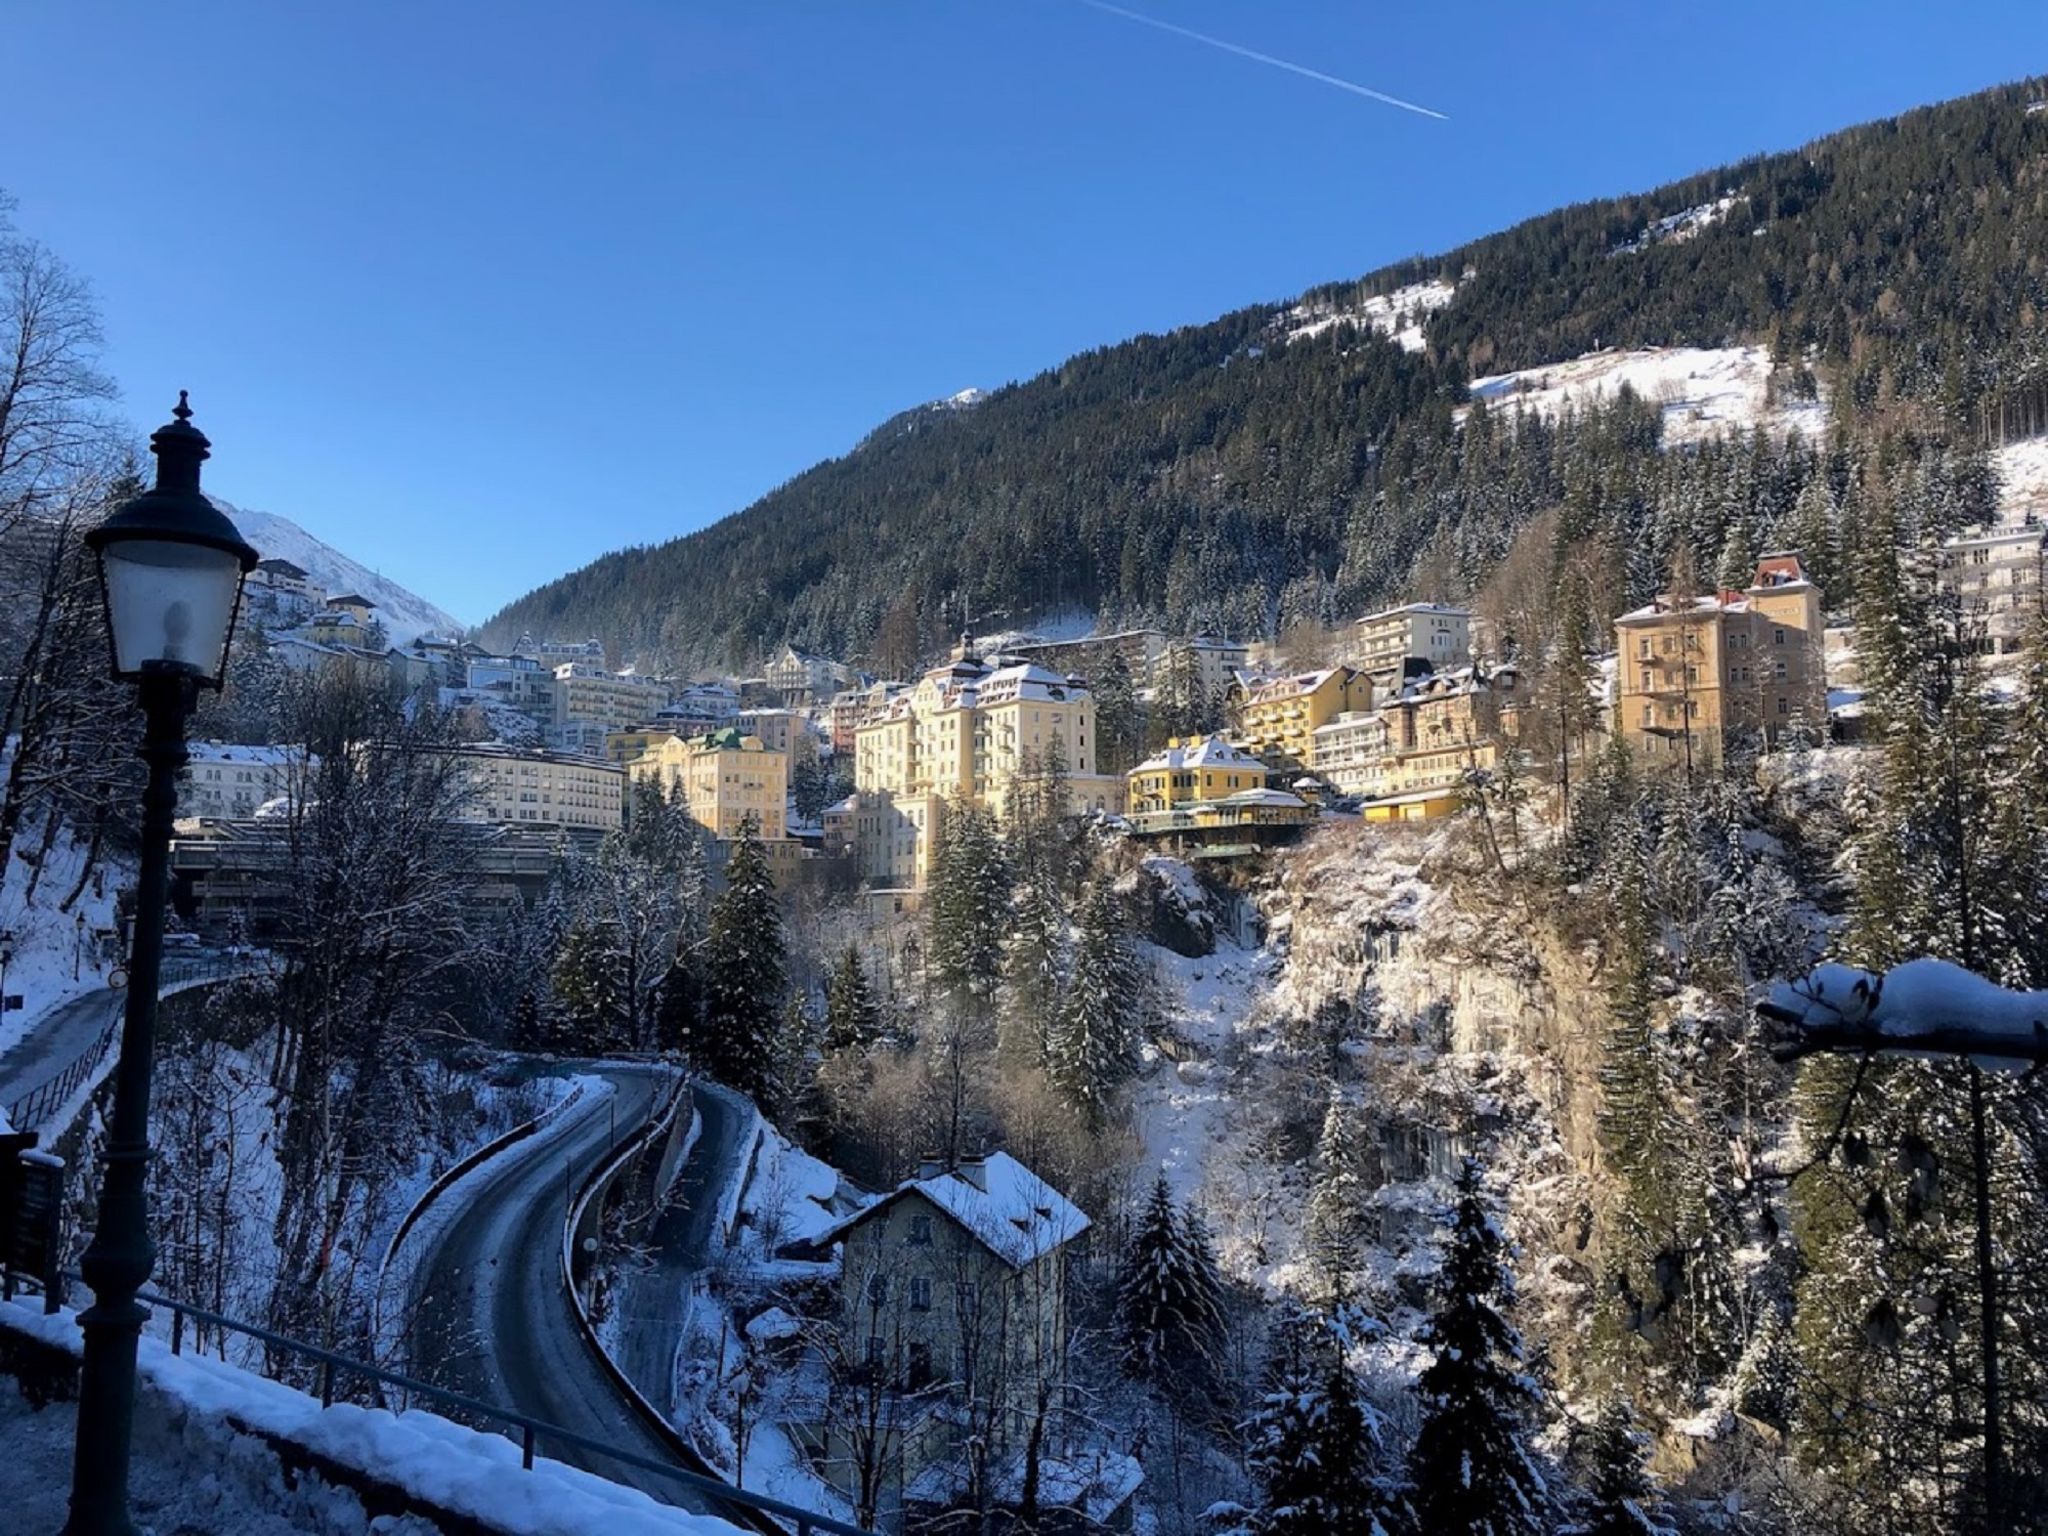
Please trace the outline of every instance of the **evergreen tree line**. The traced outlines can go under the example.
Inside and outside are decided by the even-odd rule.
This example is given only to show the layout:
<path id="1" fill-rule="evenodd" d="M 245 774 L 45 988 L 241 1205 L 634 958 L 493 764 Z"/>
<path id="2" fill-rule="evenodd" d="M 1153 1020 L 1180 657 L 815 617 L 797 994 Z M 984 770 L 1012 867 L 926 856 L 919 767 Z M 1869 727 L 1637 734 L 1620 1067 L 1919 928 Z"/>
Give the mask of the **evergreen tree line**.
<path id="1" fill-rule="evenodd" d="M 1458 250 L 1308 295 L 1310 304 L 1341 309 L 1410 281 L 1453 280 L 1456 298 L 1428 315 L 1419 354 L 1354 326 L 1289 341 L 1287 312 L 1272 305 L 1086 353 L 962 412 L 917 413 L 709 529 L 659 546 L 610 555 L 507 606 L 485 633 L 582 626 L 649 664 L 745 666 L 784 639 L 902 672 L 948 641 L 973 614 L 1090 611 L 1109 623 L 1146 619 L 1253 639 L 1319 615 L 1353 614 L 1386 598 L 1465 596 L 1535 513 L 1606 477 L 1600 453 L 1571 454 L 1545 476 L 1502 474 L 1493 445 L 1457 446 L 1470 376 L 1558 362 L 1604 346 L 1758 343 L 1770 348 L 1775 392 L 1794 398 L 1824 387 L 1850 432 L 1910 420 L 1931 440 L 1976 447 L 2026 426 L 2048 370 L 2037 319 L 2048 296 L 2029 253 L 2042 248 L 2048 207 L 2029 169 L 2048 127 L 2017 85 L 1850 130 L 1796 151 L 1719 169 L 1650 193 L 1559 210 Z M 1621 252 L 1655 220 L 1728 197 L 1731 206 L 1689 238 Z M 1631 585 L 1636 598 L 1670 553 L 1651 544 Z M 1653 450 L 1660 410 L 1645 408 L 1627 431 Z M 1727 530 L 1691 529 L 1709 571 Z"/>

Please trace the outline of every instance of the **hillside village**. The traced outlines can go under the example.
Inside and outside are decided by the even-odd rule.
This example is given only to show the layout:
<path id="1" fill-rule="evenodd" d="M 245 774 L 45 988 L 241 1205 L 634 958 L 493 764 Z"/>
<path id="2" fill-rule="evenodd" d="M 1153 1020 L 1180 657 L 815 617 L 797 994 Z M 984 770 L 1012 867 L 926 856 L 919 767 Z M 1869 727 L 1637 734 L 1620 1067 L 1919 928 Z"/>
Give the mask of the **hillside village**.
<path id="1" fill-rule="evenodd" d="M 132 463 L 48 456 L 14 504 L 0 474 L 0 648 L 0 1417 L 24 1484 L 56 1479 L 90 1248 L 126 1207 L 86 1176 L 104 1161 L 140 1171 L 150 1214 L 141 1447 L 162 1521 L 223 1530 L 259 1507 L 283 1528 L 728 1536 L 737 1529 L 917 1536 L 1976 1536 L 2041 1528 L 2048 1478 L 2048 1127 L 2040 1081 L 2048 953 L 2048 389 L 2035 312 L 1953 290 L 2026 270 L 2048 117 L 2006 88 L 1921 116 L 1530 223 L 1467 247 L 911 410 L 723 523 L 597 560 L 471 629 L 279 518 L 237 514 L 254 549 L 212 683 L 179 695 L 189 740 L 144 801 L 134 698 L 107 671 L 102 520 L 139 500 Z M 121 1138 L 127 1008 L 141 996 L 153 1029 L 143 1151 Z M 208 455 L 184 396 L 149 451 L 164 454 Z M 162 953 L 140 886 L 164 848 Z M 2010 1057 L 1950 1025 L 1993 1011 Z"/>

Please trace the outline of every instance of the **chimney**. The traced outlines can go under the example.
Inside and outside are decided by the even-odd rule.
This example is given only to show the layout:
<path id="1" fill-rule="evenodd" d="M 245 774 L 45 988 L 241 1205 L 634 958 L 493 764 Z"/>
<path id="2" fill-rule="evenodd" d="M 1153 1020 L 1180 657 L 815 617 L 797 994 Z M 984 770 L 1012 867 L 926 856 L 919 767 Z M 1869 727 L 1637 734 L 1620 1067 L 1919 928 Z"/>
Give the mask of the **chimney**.
<path id="1" fill-rule="evenodd" d="M 985 1193 L 987 1189 L 987 1179 L 985 1161 L 985 1154 L 963 1159 L 955 1171 L 956 1175 L 977 1189 Z"/>
<path id="2" fill-rule="evenodd" d="M 925 1157 L 920 1160 L 917 1177 L 920 1182 L 936 1178 L 944 1171 L 943 1163 L 938 1157 Z"/>

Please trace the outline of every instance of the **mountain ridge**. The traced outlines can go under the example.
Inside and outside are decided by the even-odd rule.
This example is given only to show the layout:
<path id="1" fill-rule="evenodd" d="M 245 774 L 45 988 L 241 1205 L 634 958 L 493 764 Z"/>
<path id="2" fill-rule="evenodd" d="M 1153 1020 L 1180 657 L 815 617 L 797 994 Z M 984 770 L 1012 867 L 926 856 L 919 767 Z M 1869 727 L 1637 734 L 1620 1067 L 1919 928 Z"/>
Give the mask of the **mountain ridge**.
<path id="1" fill-rule="evenodd" d="M 959 410 L 919 406 L 715 524 L 666 542 L 611 553 L 515 600 L 482 626 L 490 640 L 527 628 L 599 633 L 619 653 L 671 665 L 748 664 L 782 641 L 894 663 L 928 652 L 968 614 L 1019 623 L 1035 612 L 1082 605 L 1104 617 L 1268 634 L 1322 608 L 1352 608 L 1405 592 L 1447 547 L 1459 550 L 1454 586 L 1469 586 L 1519 529 L 1466 497 L 1455 462 L 1473 380 L 1555 365 L 1608 349 L 1764 348 L 1770 397 L 1833 401 L 1833 420 L 1861 426 L 1905 411 L 1919 432 L 1958 437 L 2048 380 L 2037 316 L 2048 311 L 2048 276 L 2025 253 L 2048 247 L 2048 115 L 2028 112 L 2039 85 L 2026 81 L 1841 131 L 1795 150 L 1751 157 L 1655 188 L 1552 210 L 1475 241 L 1191 326 L 1093 348 Z M 1431 298 L 1394 306 L 1401 290 Z"/>
<path id="2" fill-rule="evenodd" d="M 263 558 L 282 558 L 305 569 L 315 584 L 330 595 L 353 591 L 372 600 L 393 644 L 406 645 L 423 633 L 456 634 L 467 628 L 450 614 L 313 535 L 291 519 L 273 513 L 239 507 L 213 496 L 213 503 L 230 518 Z"/>

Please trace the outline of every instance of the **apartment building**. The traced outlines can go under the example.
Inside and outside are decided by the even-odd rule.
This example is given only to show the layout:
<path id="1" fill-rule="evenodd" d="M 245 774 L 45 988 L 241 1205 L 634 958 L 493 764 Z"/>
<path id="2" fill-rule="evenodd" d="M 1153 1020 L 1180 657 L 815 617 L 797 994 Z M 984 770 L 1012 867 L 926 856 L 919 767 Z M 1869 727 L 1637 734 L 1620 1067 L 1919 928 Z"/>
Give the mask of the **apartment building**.
<path id="1" fill-rule="evenodd" d="M 992 667 L 963 644 L 950 661 L 930 670 L 856 731 L 854 828 L 862 878 L 873 886 L 923 888 L 942 828 L 945 802 L 954 796 L 972 800 L 1001 817 L 1019 774 L 1058 740 L 1067 761 L 1069 805 L 1075 811 L 1121 809 L 1124 783 L 1119 776 L 1096 774 L 1093 701 L 1085 685 L 1032 662 Z"/>
<path id="2" fill-rule="evenodd" d="M 324 605 L 324 595 L 312 580 L 308 571 L 290 561 L 275 557 L 260 560 L 247 579 L 251 587 L 316 606 Z"/>
<path id="3" fill-rule="evenodd" d="M 1470 659 L 1472 643 L 1472 614 L 1465 608 L 1439 604 L 1413 603 L 1386 609 L 1359 619 L 1354 625 L 1353 660 L 1382 694 L 1397 690 L 1411 669 L 1408 665 L 1411 659 L 1427 662 L 1431 671 L 1445 671 L 1462 665 Z"/>
<path id="4" fill-rule="evenodd" d="M 742 709 L 731 723 L 743 734 L 758 737 L 769 750 L 786 754 L 792 751 L 796 740 L 807 727 L 807 721 L 799 711 L 787 708 Z"/>
<path id="5" fill-rule="evenodd" d="M 1460 785 L 1468 771 L 1494 769 L 1519 737 L 1528 691 L 1519 669 L 1507 665 L 1488 672 L 1474 665 L 1419 679 L 1383 705 L 1380 713 L 1388 728 L 1382 794 L 1399 795 Z"/>
<path id="6" fill-rule="evenodd" d="M 464 773 L 471 793 L 464 819 L 519 825 L 610 831 L 622 826 L 625 773 L 620 767 L 589 756 L 488 745 L 473 745 L 447 749 Z"/>
<path id="7" fill-rule="evenodd" d="M 1388 792 L 1388 760 L 1391 755 L 1389 722 L 1382 714 L 1347 710 L 1313 731 L 1307 767 L 1341 793 L 1371 799 Z"/>
<path id="8" fill-rule="evenodd" d="M 633 781 L 653 777 L 666 793 L 683 795 L 692 819 L 721 841 L 739 838 L 742 821 L 753 816 L 762 839 L 777 843 L 787 838 L 788 754 L 770 749 L 761 739 L 730 727 L 693 738 L 672 737 L 657 743 L 625 767 Z"/>
<path id="9" fill-rule="evenodd" d="M 1225 694 L 1234 722 L 1233 740 L 1241 748 L 1276 768 L 1303 768 L 1310 764 L 1315 730 L 1344 713 L 1368 710 L 1374 695 L 1372 681 L 1363 672 L 1345 665 L 1270 679 L 1239 673 Z"/>
<path id="10" fill-rule="evenodd" d="M 188 763 L 178 780 L 177 813 L 180 819 L 239 820 L 253 818 L 264 803 L 288 794 L 293 757 L 289 749 L 280 746 L 231 744 L 214 741 L 196 741 L 188 746 Z"/>
<path id="11" fill-rule="evenodd" d="M 1986 655 L 2006 655 L 2021 651 L 2029 628 L 2042 603 L 2044 551 L 2048 551 L 2048 531 L 2036 524 L 2002 527 L 1968 534 L 1945 541 L 1938 550 L 1937 581 L 1940 590 L 1956 599 L 1965 635 Z"/>
<path id="12" fill-rule="evenodd" d="M 687 733 L 662 725 L 649 725 L 621 730 L 609 731 L 604 735 L 603 755 L 606 760 L 627 767 L 665 742 L 682 738 Z"/>
<path id="13" fill-rule="evenodd" d="M 622 729 L 649 720 L 670 703 L 670 687 L 665 680 L 628 673 L 613 673 L 587 662 L 564 662 L 553 669 L 551 725 L 561 727 L 576 724 L 592 724 L 604 731 Z"/>
<path id="14" fill-rule="evenodd" d="M 1188 803 L 1217 801 L 1242 792 L 1267 788 L 1267 766 L 1218 735 L 1170 740 L 1165 750 L 1138 764 L 1127 774 L 1127 809 L 1132 815 L 1169 810 Z"/>
<path id="15" fill-rule="evenodd" d="M 786 644 L 781 653 L 769 661 L 764 670 L 765 682 L 788 703 L 808 704 L 828 699 L 846 680 L 846 669 L 828 658 L 800 651 Z"/>
<path id="16" fill-rule="evenodd" d="M 1691 764 L 1719 759 L 1732 733 L 1757 733 L 1772 745 L 1797 724 L 1818 733 L 1827 727 L 1821 593 L 1807 578 L 1796 552 L 1777 552 L 1761 559 L 1752 586 L 1683 600 L 1668 594 L 1615 620 L 1619 684 L 1615 717 L 1627 743 L 1647 762 Z"/>

